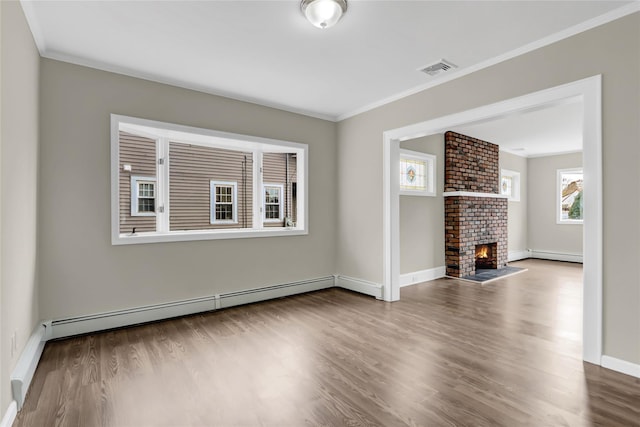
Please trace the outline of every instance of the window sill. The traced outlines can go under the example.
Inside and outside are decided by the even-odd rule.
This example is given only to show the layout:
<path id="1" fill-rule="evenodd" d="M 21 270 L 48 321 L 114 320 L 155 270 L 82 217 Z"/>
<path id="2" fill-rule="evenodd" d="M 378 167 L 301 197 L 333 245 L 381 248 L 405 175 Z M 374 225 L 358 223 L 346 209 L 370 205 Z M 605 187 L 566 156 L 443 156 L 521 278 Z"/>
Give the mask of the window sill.
<path id="1" fill-rule="evenodd" d="M 123 245 L 172 242 L 210 240 L 235 239 L 246 238 L 274 237 L 308 235 L 308 231 L 306 229 L 291 227 L 284 227 L 282 228 L 254 229 L 246 230 L 242 229 L 230 230 L 220 230 L 176 231 L 168 233 L 142 233 L 134 235 L 130 234 L 120 234 L 112 236 L 112 245 Z"/>
<path id="2" fill-rule="evenodd" d="M 583 225 L 584 221 L 585 220 L 557 220 L 557 224 L 560 225 Z"/>

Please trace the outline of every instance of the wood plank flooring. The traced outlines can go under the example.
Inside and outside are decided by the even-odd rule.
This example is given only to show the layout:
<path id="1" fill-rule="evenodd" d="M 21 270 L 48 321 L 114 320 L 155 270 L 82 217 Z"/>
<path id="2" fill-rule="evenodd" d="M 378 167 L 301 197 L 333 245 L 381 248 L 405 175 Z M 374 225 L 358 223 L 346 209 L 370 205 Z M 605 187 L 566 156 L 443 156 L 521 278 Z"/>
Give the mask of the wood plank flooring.
<path id="1" fill-rule="evenodd" d="M 386 303 L 338 288 L 162 322 L 48 343 L 15 426 L 506 426 L 640 426 L 640 379 L 581 362 L 581 265 L 528 259 L 511 265 L 526 267 L 530 270 L 483 286 L 446 278 L 401 289 L 400 302 Z"/>

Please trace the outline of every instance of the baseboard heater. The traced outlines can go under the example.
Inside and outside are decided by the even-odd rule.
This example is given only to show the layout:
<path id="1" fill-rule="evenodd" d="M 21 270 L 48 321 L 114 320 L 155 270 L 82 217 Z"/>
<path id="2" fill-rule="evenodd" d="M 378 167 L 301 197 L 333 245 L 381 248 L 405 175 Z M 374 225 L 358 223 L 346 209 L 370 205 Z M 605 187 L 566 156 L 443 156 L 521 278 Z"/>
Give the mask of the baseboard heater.
<path id="1" fill-rule="evenodd" d="M 283 297 L 328 288 L 335 286 L 333 275 L 309 280 L 221 294 L 167 303 L 139 307 L 65 319 L 51 321 L 51 333 L 48 339 L 54 339 L 128 326 L 204 312 Z"/>
<path id="2" fill-rule="evenodd" d="M 21 408 L 24 402 L 25 397 L 43 351 L 47 338 L 47 326 L 44 324 L 39 324 L 31 335 L 10 376 L 12 393 L 17 405 L 17 411 Z"/>

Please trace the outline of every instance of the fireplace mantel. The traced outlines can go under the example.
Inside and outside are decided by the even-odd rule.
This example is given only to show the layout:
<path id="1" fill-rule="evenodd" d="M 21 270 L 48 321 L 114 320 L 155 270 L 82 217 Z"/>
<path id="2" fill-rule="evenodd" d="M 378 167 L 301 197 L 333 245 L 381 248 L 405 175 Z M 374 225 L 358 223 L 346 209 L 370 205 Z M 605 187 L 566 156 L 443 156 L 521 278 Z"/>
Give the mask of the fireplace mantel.
<path id="1" fill-rule="evenodd" d="M 510 197 L 507 195 L 498 194 L 490 193 L 477 192 L 459 191 L 454 191 L 452 192 L 444 192 L 442 197 L 474 197 L 497 198 L 506 198 Z"/>

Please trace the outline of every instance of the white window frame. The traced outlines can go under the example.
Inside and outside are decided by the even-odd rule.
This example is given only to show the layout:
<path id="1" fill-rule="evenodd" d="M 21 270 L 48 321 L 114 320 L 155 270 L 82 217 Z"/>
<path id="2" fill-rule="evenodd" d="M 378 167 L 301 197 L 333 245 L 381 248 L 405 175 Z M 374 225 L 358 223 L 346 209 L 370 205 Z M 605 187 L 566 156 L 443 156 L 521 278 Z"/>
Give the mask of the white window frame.
<path id="1" fill-rule="evenodd" d="M 130 176 L 131 188 L 131 216 L 138 217 L 155 217 L 157 209 L 158 192 L 157 181 L 155 177 L 141 176 Z M 139 183 L 152 183 L 154 186 L 154 212 L 138 212 L 139 188 Z"/>
<path id="2" fill-rule="evenodd" d="M 500 191 L 502 195 L 507 195 L 509 201 L 520 202 L 520 172 L 505 169 L 501 169 L 501 174 Z M 511 192 L 504 192 L 502 188 L 502 177 L 507 177 L 511 178 Z"/>
<path id="3" fill-rule="evenodd" d="M 415 190 L 400 188 L 399 193 L 400 195 L 411 196 L 419 196 L 436 197 L 436 171 L 437 159 L 435 155 L 419 152 L 404 149 L 400 149 L 400 162 L 404 159 L 415 160 L 420 161 L 425 163 L 426 170 L 425 181 L 425 190 Z"/>
<path id="4" fill-rule="evenodd" d="M 120 115 L 111 114 L 111 241 L 113 245 L 119 245 L 204 240 L 307 235 L 309 222 L 308 145 L 300 143 L 224 132 Z M 169 141 L 173 141 L 216 148 L 248 152 L 253 154 L 253 167 L 252 228 L 231 227 L 218 229 L 184 230 L 170 231 L 169 156 Z M 157 169 L 156 182 L 156 231 L 132 234 L 120 233 L 120 171 L 119 159 L 120 131 L 129 132 L 156 140 L 157 147 L 156 152 Z M 262 153 L 292 153 L 297 155 L 297 220 L 294 227 L 265 227 L 262 213 L 263 197 L 261 190 L 263 186 L 262 175 Z"/>
<path id="5" fill-rule="evenodd" d="M 237 182 L 229 181 L 215 181 L 211 180 L 210 183 L 210 224 L 238 224 L 237 203 Z M 232 187 L 232 220 L 224 220 L 216 219 L 216 192 L 215 194 L 216 187 Z"/>
<path id="6" fill-rule="evenodd" d="M 562 175 L 566 173 L 582 173 L 584 178 L 584 173 L 583 168 L 568 168 L 564 169 L 557 169 L 556 192 L 556 216 L 557 224 L 570 225 L 582 225 L 584 222 L 584 208 L 583 211 L 583 219 L 562 219 Z M 584 198 L 584 191 L 583 196 Z"/>
<path id="7" fill-rule="evenodd" d="M 262 215 L 264 223 L 278 223 L 284 221 L 284 186 L 281 184 L 268 183 L 264 183 L 262 193 L 262 209 L 263 215 Z M 266 219 L 266 202 L 265 191 L 267 187 L 277 188 L 280 192 L 279 201 L 279 219 Z"/>

